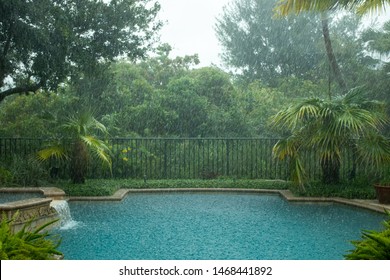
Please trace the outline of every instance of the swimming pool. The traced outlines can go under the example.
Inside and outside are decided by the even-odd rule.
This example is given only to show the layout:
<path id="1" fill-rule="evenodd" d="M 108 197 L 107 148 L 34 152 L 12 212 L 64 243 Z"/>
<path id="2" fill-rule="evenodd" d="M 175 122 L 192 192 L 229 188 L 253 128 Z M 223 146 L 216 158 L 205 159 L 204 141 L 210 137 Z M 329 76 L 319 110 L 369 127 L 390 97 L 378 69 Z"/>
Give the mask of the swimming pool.
<path id="1" fill-rule="evenodd" d="M 62 243 L 59 249 L 65 254 L 65 259 L 84 260 L 106 259 L 111 260 L 135 259 L 142 260 L 152 259 L 163 260 L 236 260 L 256 260 L 260 259 L 275 260 L 299 260 L 303 259 L 314 260 L 342 259 L 347 250 L 351 249 L 350 240 L 359 239 L 361 229 L 380 229 L 385 215 L 357 208 L 330 203 L 289 203 L 277 195 L 238 193 L 171 193 L 143 194 L 129 194 L 122 202 L 69 202 L 70 208 L 73 218 L 78 223 L 74 227 L 58 230 L 62 237 Z"/>

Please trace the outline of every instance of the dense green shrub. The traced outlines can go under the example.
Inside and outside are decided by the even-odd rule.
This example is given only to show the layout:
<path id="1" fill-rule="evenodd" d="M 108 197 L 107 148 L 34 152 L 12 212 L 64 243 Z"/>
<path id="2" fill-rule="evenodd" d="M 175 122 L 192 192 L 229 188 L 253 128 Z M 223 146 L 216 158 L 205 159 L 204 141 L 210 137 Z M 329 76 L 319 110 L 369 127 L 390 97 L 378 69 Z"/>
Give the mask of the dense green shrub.
<path id="1" fill-rule="evenodd" d="M 0 184 L 7 185 L 11 183 L 13 179 L 12 173 L 8 170 L 7 169 L 0 166 Z"/>
<path id="2" fill-rule="evenodd" d="M 333 184 L 327 185 L 320 182 L 313 182 L 306 186 L 304 191 L 295 185 L 292 185 L 290 188 L 294 195 L 298 196 L 313 197 L 340 197 L 350 199 L 375 199 L 376 197 L 375 191 L 372 184 L 358 184 L 351 182 L 342 183 L 338 184 Z"/>
<path id="3" fill-rule="evenodd" d="M 45 224 L 42 226 L 32 231 L 28 230 L 31 226 L 32 220 L 28 223 L 18 232 L 13 232 L 11 225 L 13 220 L 14 219 L 8 220 L 4 214 L 0 226 L 0 260 L 44 260 L 55 259 L 55 256 L 62 256 L 62 253 L 56 250 L 60 243 L 60 239 L 58 237 L 54 238 L 48 238 L 52 236 L 46 231 L 43 230 L 56 221 L 56 220 Z"/>
<path id="4" fill-rule="evenodd" d="M 381 231 L 369 230 L 362 230 L 362 240 L 354 241 L 350 242 L 356 247 L 354 249 L 349 251 L 349 254 L 345 255 L 345 258 L 349 260 L 390 260 L 390 219 L 388 221 L 384 221 L 383 224 L 385 228 Z M 390 212 L 388 212 L 389 218 L 390 218 Z"/>
<path id="5" fill-rule="evenodd" d="M 238 179 L 240 180 L 225 178 L 227 179 L 200 180 L 202 179 L 190 180 L 179 179 L 177 180 L 130 180 L 126 179 L 116 180 L 88 180 L 84 185 L 78 184 L 72 184 L 69 182 L 59 181 L 57 186 L 64 190 L 68 196 L 102 196 L 111 195 L 120 188 L 144 189 L 167 188 L 172 188 L 176 189 L 181 188 L 229 188 L 252 189 L 287 189 L 292 184 L 288 182 L 280 180 L 268 180 Z"/>
<path id="6" fill-rule="evenodd" d="M 84 184 L 74 184 L 69 181 L 58 181 L 57 186 L 63 190 L 68 196 L 109 196 L 115 193 L 121 186 L 116 180 L 92 179 L 94 180 L 86 180 Z M 122 181 L 121 179 L 117 181 Z"/>
<path id="7" fill-rule="evenodd" d="M 24 157 L 18 155 L 14 155 L 9 163 L 7 167 L 8 172 L 9 172 L 7 184 L 12 184 L 22 186 L 39 186 L 41 182 L 47 180 L 49 176 L 48 172 L 43 166 L 34 156 L 30 156 Z"/>

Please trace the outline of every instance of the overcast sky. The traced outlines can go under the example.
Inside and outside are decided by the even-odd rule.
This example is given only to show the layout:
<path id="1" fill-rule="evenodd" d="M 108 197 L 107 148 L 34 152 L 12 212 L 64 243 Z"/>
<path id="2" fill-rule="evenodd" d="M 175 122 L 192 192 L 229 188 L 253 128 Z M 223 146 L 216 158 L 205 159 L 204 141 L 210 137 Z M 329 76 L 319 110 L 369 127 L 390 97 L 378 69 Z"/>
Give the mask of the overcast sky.
<path id="1" fill-rule="evenodd" d="M 216 22 L 215 18 L 222 13 L 222 8 L 231 0 L 159 0 L 161 7 L 160 16 L 161 20 L 166 21 L 161 32 L 161 42 L 168 43 L 173 47 L 172 56 L 180 56 L 198 54 L 200 59 L 201 66 L 208 66 L 212 64 L 219 66 L 221 63 L 219 58 L 219 54 L 221 50 L 217 39 L 215 35 L 214 26 Z"/>

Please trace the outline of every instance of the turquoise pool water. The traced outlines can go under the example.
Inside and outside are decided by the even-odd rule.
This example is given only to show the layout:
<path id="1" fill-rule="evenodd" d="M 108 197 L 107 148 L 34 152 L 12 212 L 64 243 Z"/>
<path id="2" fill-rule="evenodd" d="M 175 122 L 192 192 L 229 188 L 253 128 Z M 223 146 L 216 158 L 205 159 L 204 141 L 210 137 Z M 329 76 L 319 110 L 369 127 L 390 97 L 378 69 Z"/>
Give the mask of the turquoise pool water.
<path id="1" fill-rule="evenodd" d="M 27 199 L 32 198 L 43 198 L 44 196 L 42 193 L 36 192 L 19 193 L 5 192 L 0 192 L 0 204 L 5 203 L 13 202 L 15 201 Z"/>
<path id="2" fill-rule="evenodd" d="M 130 194 L 121 202 L 69 202 L 71 213 L 77 225 L 73 227 L 59 230 L 63 240 L 59 249 L 65 254 L 65 259 L 84 260 L 95 260 L 99 259 L 114 260 L 132 259 L 207 260 L 217 259 L 222 260 L 236 259 L 241 260 L 273 259 L 280 260 L 317 260 L 342 259 L 347 250 L 351 249 L 350 240 L 359 239 L 361 229 L 380 229 L 385 215 L 364 210 L 335 204 L 316 204 L 290 203 L 276 195 L 265 195 L 237 193 L 160 193 L 156 194 Z"/>

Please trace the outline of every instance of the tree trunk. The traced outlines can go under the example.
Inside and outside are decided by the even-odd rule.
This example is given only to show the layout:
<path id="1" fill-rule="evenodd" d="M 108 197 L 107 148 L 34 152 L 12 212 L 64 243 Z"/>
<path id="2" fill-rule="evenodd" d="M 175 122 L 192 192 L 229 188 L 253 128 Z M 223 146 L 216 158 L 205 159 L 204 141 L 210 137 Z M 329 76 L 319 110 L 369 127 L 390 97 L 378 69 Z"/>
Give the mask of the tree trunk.
<path id="1" fill-rule="evenodd" d="M 331 39 L 330 38 L 329 27 L 329 23 L 327 14 L 324 11 L 321 15 L 322 29 L 325 46 L 326 51 L 330 66 L 332 70 L 334 77 L 336 80 L 341 89 L 344 93 L 347 92 L 347 86 L 345 82 L 341 73 L 340 68 L 337 62 L 332 45 Z"/>
<path id="2" fill-rule="evenodd" d="M 74 143 L 72 154 L 71 156 L 70 169 L 70 173 L 71 179 L 74 184 L 84 184 L 85 182 L 85 178 L 87 170 L 88 160 L 88 153 L 87 148 L 84 143 L 80 140 L 79 140 Z"/>

